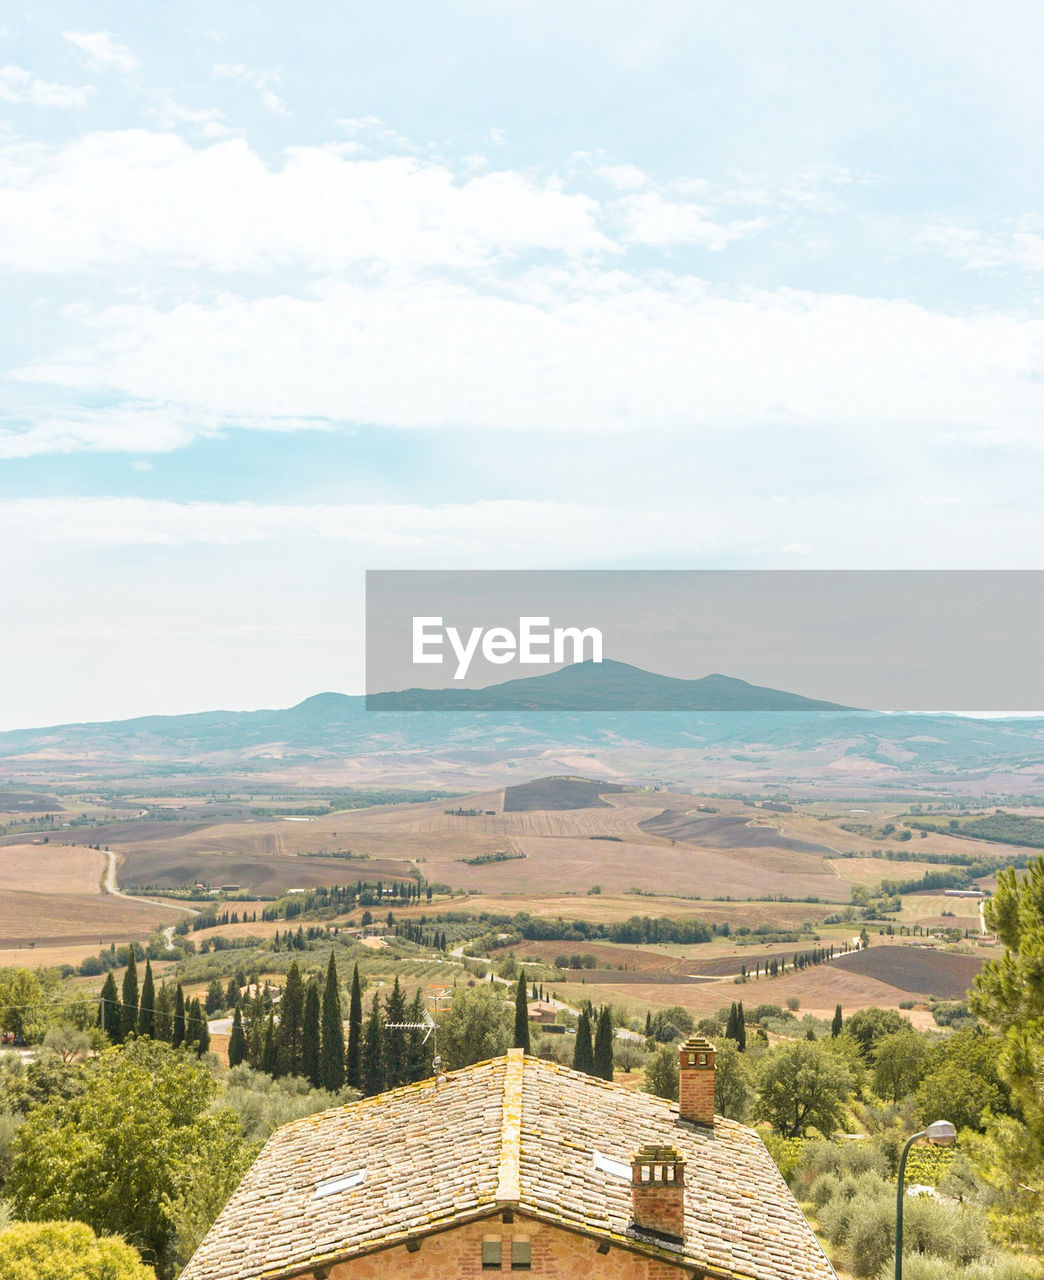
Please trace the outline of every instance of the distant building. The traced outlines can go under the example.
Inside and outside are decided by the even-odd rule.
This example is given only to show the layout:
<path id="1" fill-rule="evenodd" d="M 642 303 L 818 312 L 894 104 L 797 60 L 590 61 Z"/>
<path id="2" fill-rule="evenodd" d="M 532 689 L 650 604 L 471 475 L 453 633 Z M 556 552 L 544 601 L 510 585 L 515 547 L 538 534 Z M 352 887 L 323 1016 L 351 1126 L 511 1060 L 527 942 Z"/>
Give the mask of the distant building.
<path id="1" fill-rule="evenodd" d="M 544 1025 L 555 1023 L 558 1015 L 558 1010 L 557 1006 L 549 1002 L 538 1000 L 530 1001 L 527 1007 L 529 1021 Z"/>
<path id="2" fill-rule="evenodd" d="M 680 1105 L 634 1091 L 516 1051 L 431 1081 L 415 1084 L 291 1123 L 273 1134 L 182 1274 L 183 1280 L 445 1280 L 493 1271 L 527 1271 L 547 1277 L 629 1280 L 837 1280 L 834 1271 L 758 1135 L 743 1125 L 713 1116 L 714 1048 L 704 1040 L 691 1039 L 680 1050 Z"/>

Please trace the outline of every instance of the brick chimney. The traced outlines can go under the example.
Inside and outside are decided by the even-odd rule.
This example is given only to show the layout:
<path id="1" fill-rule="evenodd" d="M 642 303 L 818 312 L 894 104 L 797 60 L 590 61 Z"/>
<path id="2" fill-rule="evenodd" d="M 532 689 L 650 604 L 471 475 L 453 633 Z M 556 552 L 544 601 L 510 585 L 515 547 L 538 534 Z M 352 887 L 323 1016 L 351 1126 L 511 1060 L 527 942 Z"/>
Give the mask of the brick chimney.
<path id="1" fill-rule="evenodd" d="M 679 1113 L 681 1119 L 699 1124 L 714 1125 L 714 1109 L 715 1051 L 713 1045 L 703 1038 L 692 1036 L 680 1048 L 679 1081 Z"/>
<path id="2" fill-rule="evenodd" d="M 674 1147 L 644 1146 L 632 1158 L 632 1200 L 634 1225 L 639 1229 L 681 1241 L 684 1236 L 684 1174 L 685 1160 Z"/>

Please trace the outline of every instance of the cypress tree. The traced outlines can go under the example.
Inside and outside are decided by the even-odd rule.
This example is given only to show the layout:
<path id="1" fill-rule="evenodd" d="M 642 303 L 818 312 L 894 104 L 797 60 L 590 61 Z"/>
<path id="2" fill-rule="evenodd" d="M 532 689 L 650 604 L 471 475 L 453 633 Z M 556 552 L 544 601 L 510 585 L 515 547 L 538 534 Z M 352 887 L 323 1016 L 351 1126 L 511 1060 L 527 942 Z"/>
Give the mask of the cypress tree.
<path id="1" fill-rule="evenodd" d="M 147 956 L 145 974 L 141 992 L 140 1008 L 137 1027 L 137 1035 L 153 1037 L 154 1033 L 155 1013 L 155 988 L 151 965 L 151 959 Z"/>
<path id="2" fill-rule="evenodd" d="M 746 1047 L 746 1037 L 745 1018 L 742 1001 L 737 1004 L 736 1037 L 737 1046 L 740 1052 L 744 1052 Z"/>
<path id="3" fill-rule="evenodd" d="M 358 964 L 354 968 L 349 1011 L 349 1029 L 346 1068 L 347 1084 L 354 1088 L 361 1088 L 362 1046 L 363 1042 L 362 1031 L 363 1016 L 362 1011 L 361 985 Z"/>
<path id="4" fill-rule="evenodd" d="M 318 981 L 313 976 L 306 987 L 303 1017 L 302 1034 L 302 1075 L 317 1089 L 320 1085 L 320 999 Z"/>
<path id="5" fill-rule="evenodd" d="M 112 1043 L 118 1043 L 119 1039 L 121 1020 L 121 1012 L 114 975 L 110 970 L 103 985 L 100 998 L 98 1021 L 98 1025 L 103 1028 Z"/>
<path id="6" fill-rule="evenodd" d="M 319 1082 L 323 1088 L 335 1092 L 343 1088 L 345 1079 L 345 1043 L 340 989 L 334 954 L 331 949 L 322 1003 L 322 1026 L 321 1047 L 318 1066 Z M 318 987 L 316 987 L 316 1000 L 318 1003 Z"/>
<path id="7" fill-rule="evenodd" d="M 133 1034 L 136 1030 L 139 1014 L 139 999 L 136 962 L 133 944 L 130 945 L 128 963 L 123 979 L 120 1030 L 120 1042 L 124 1041 L 128 1035 Z"/>
<path id="8" fill-rule="evenodd" d="M 301 1075 L 302 1053 L 302 1034 L 304 1007 L 304 988 L 298 964 L 295 959 L 289 967 L 279 1009 L 279 1022 L 276 1034 L 276 1060 L 275 1075 Z"/>
<path id="9" fill-rule="evenodd" d="M 614 1069 L 613 1056 L 614 1042 L 612 1021 L 609 1006 L 602 1006 L 598 1019 L 594 1048 L 593 1075 L 612 1082 Z"/>
<path id="10" fill-rule="evenodd" d="M 408 1034 L 407 1059 L 407 1082 L 411 1083 L 427 1078 L 430 1074 L 430 1068 L 427 1060 L 424 1033 L 418 1030 L 411 1030 Z M 411 1023 L 421 1023 L 425 1021 L 425 1004 L 423 995 L 418 987 L 407 1011 L 407 1021 Z"/>
<path id="11" fill-rule="evenodd" d="M 835 1007 L 831 1028 L 831 1033 L 832 1037 L 837 1037 L 840 1033 L 843 1026 L 842 1007 L 839 1002 Z"/>
<path id="12" fill-rule="evenodd" d="M 573 1063 L 573 1068 L 590 1074 L 594 1074 L 594 1055 L 592 1041 L 590 1015 L 586 1004 L 582 1009 L 578 1019 L 575 1040 Z"/>
<path id="13" fill-rule="evenodd" d="M 516 992 L 515 1005 L 514 1048 L 521 1048 L 526 1053 L 530 1053 L 530 1034 L 526 982 L 524 970 L 519 975 Z"/>
<path id="14" fill-rule="evenodd" d="M 225 1008 L 234 1008 L 240 1004 L 240 985 L 235 976 L 229 979 L 224 995 L 225 1003 Z"/>
<path id="15" fill-rule="evenodd" d="M 230 1067 L 235 1067 L 245 1060 L 247 1056 L 247 1042 L 243 1027 L 240 1006 L 236 1005 L 228 1047 L 228 1058 Z"/>
<path id="16" fill-rule="evenodd" d="M 737 1005 L 734 1001 L 731 1005 L 726 1027 L 724 1034 L 726 1039 L 737 1040 Z"/>
<path id="17" fill-rule="evenodd" d="M 406 1004 L 405 995 L 396 976 L 385 1005 L 384 1058 L 384 1076 L 386 1088 L 394 1088 L 406 1082 L 407 1052 L 407 1032 L 399 1026 L 391 1027 L 387 1024 L 403 1024 L 406 1020 Z"/>
<path id="18" fill-rule="evenodd" d="M 647 1010 L 644 1033 L 646 1038 L 650 1037 L 652 1034 L 652 1026 L 651 1011 Z"/>
<path id="19" fill-rule="evenodd" d="M 182 985 L 179 981 L 176 988 L 172 1026 L 172 1045 L 176 1048 L 185 1043 L 186 1031 L 186 1014 L 184 993 Z"/>
<path id="20" fill-rule="evenodd" d="M 364 1049 L 361 1073 L 361 1084 L 364 1095 L 369 1096 L 382 1092 L 384 1084 L 384 1072 L 382 1060 L 382 1021 L 377 992 L 373 996 L 370 1013 L 366 1023 L 364 1035 Z"/>
<path id="21" fill-rule="evenodd" d="M 156 1009 L 154 1021 L 153 1035 L 156 1040 L 169 1043 L 172 1038 L 173 1001 L 172 993 L 166 982 L 162 982 L 157 992 L 156 999 Z"/>
<path id="22" fill-rule="evenodd" d="M 277 1052 L 274 1022 L 274 1015 L 269 1013 L 266 1021 L 261 1053 L 261 1070 L 272 1076 L 275 1072 Z"/>
<path id="23" fill-rule="evenodd" d="M 197 1028 L 195 1042 L 197 1055 L 201 1056 L 210 1050 L 210 1034 L 206 1014 L 199 1001 L 193 1001 L 197 1019 Z"/>

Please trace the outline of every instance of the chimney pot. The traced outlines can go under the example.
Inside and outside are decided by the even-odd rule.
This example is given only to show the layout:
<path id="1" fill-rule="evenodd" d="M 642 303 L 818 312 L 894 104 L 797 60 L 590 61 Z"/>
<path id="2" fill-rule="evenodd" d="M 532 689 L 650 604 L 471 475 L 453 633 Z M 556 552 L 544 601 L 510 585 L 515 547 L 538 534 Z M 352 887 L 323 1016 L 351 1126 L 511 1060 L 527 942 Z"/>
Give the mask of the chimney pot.
<path id="1" fill-rule="evenodd" d="M 679 1114 L 681 1119 L 694 1123 L 714 1125 L 714 1108 L 715 1050 L 713 1045 L 703 1037 L 692 1036 L 681 1046 L 679 1066 Z"/>

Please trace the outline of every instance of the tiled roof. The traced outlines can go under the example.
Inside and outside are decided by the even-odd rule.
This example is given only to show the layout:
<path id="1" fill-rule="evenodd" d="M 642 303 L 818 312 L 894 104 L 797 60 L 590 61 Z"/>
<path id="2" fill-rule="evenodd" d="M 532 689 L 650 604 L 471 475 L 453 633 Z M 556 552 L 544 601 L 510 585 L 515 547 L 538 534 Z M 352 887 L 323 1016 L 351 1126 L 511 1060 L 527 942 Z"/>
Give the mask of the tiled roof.
<path id="1" fill-rule="evenodd" d="M 713 1128 L 679 1122 L 677 1105 L 512 1050 L 509 1054 L 450 1074 L 437 1089 L 430 1079 L 289 1124 L 273 1134 L 181 1276 L 183 1280 L 271 1280 L 492 1212 L 502 1203 L 550 1222 L 610 1239 L 719 1274 L 770 1280 L 836 1280 L 834 1272 L 756 1132 L 718 1117 Z M 607 1171 L 645 1145 L 675 1146 L 685 1158 L 685 1242 L 676 1248 L 633 1234 L 630 1182 Z M 334 1180 L 365 1171 L 364 1181 L 339 1191 Z"/>

